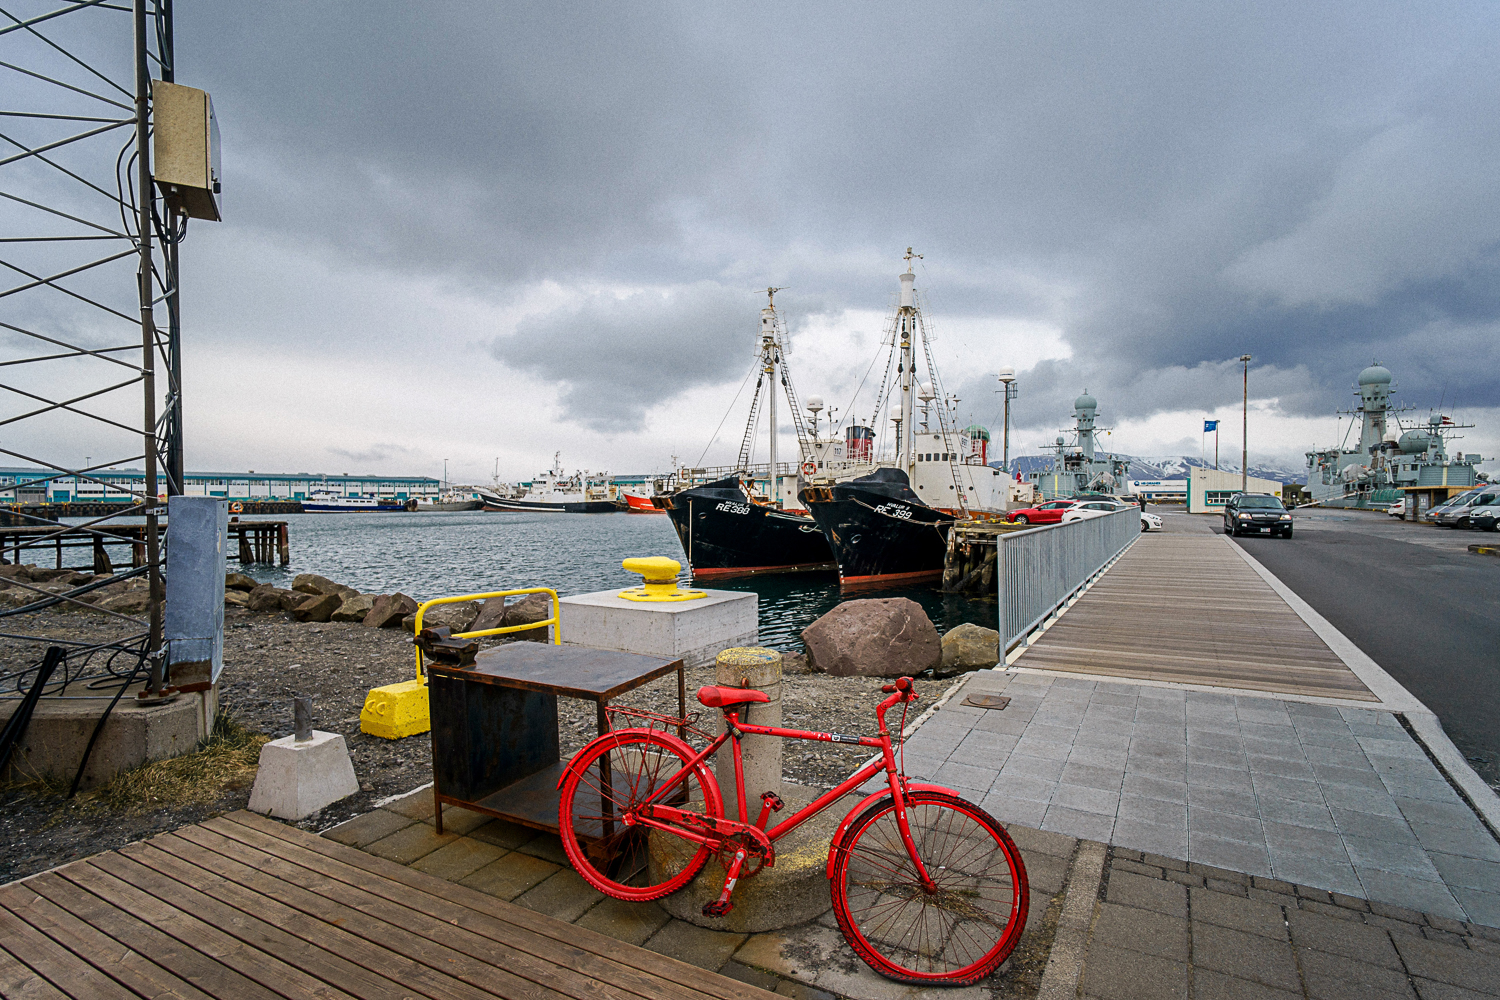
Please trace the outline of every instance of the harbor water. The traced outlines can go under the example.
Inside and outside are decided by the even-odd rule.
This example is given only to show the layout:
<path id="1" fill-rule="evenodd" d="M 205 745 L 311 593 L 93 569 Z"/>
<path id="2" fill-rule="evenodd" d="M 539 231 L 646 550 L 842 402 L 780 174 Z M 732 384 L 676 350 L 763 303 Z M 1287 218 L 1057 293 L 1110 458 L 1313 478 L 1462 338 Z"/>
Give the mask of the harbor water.
<path id="1" fill-rule="evenodd" d="M 261 581 L 287 587 L 298 573 L 317 573 L 366 593 L 402 592 L 419 599 L 536 586 L 551 586 L 563 596 L 639 584 L 640 578 L 621 569 L 621 560 L 631 556 L 662 555 L 684 561 L 677 539 L 666 516 L 619 513 L 590 515 L 464 512 L 281 515 L 289 523 L 291 562 L 287 567 L 258 565 L 242 567 L 231 558 L 229 565 Z M 830 572 L 713 582 L 714 588 L 758 593 L 761 643 L 777 648 L 800 648 L 800 631 L 841 601 L 836 575 Z M 934 587 L 866 592 L 859 597 L 907 597 L 920 603 L 941 633 L 967 621 L 994 628 L 997 602 L 941 593 Z"/>

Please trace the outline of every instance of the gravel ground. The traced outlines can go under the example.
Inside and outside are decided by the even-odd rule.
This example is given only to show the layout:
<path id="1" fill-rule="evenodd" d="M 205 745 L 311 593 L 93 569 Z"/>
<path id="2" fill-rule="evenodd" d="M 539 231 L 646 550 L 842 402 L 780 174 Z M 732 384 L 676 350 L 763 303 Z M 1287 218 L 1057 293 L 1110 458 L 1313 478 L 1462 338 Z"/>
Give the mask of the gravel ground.
<path id="1" fill-rule="evenodd" d="M 392 742 L 359 732 L 359 715 L 369 689 L 412 678 L 414 669 L 411 637 L 402 630 L 366 628 L 355 623 L 294 623 L 281 614 L 253 614 L 239 608 L 227 608 L 221 704 L 245 725 L 275 738 L 291 734 L 293 696 L 311 696 L 315 728 L 344 735 L 362 790 L 298 824 L 319 831 L 369 810 L 378 799 L 407 791 L 431 780 L 431 740 L 427 733 Z M 0 884 L 245 806 L 250 788 L 230 788 L 216 803 L 123 817 L 82 796 L 71 802 L 35 790 L 15 787 L 0 791 Z M 808 671 L 800 657 L 788 657 L 783 684 L 783 725 L 819 730 L 872 735 L 876 732 L 873 710 L 880 699 L 880 678 L 836 678 Z M 791 781 L 824 788 L 834 786 L 870 756 L 866 749 L 791 739 L 784 743 L 784 775 Z M 119 633 L 119 627 L 94 615 L 49 612 L 26 623 L 7 622 L 7 631 L 94 640 Z M 558 700 L 562 751 L 568 757 L 596 734 L 594 705 L 564 698 Z M 616 703 L 676 714 L 676 675 L 669 675 L 623 697 Z M 700 728 L 712 732 L 714 719 L 691 695 L 700 686 L 715 682 L 713 666 L 687 670 L 689 713 L 701 711 Z M 921 700 L 912 709 L 909 721 L 953 684 L 953 680 L 917 680 Z M 35 656 L 35 648 L 15 640 L 0 640 L 0 663 L 16 663 Z M 890 720 L 894 729 L 901 717 L 893 711 Z"/>

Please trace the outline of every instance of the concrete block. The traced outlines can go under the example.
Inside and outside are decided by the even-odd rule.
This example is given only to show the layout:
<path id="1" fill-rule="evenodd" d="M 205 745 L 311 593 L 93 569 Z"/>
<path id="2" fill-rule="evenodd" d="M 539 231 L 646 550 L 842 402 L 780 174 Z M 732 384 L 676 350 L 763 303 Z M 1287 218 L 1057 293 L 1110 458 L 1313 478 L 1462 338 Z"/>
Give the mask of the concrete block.
<path id="1" fill-rule="evenodd" d="M 218 708 L 218 686 L 181 695 L 172 702 L 147 706 L 138 705 L 134 696 L 143 684 L 128 689 L 110 715 L 92 751 L 79 788 L 88 789 L 108 782 L 117 774 L 148 762 L 177 756 L 192 751 L 210 731 Z M 62 692 L 66 697 L 42 697 L 3 778 L 21 780 L 42 775 L 71 782 L 98 720 L 113 698 L 113 691 L 94 698 L 78 684 Z M 9 717 L 19 701 L 0 702 L 0 725 Z"/>
<path id="2" fill-rule="evenodd" d="M 654 603 L 635 602 L 620 598 L 618 589 L 562 598 L 560 603 L 562 640 L 566 644 L 660 656 L 665 659 L 683 659 L 688 667 L 711 664 L 719 651 L 732 646 L 755 646 L 758 640 L 758 598 L 756 594 L 707 589 L 705 598 L 691 601 Z"/>
<path id="3" fill-rule="evenodd" d="M 299 820 L 359 790 L 359 785 L 342 735 L 314 730 L 310 740 L 298 743 L 293 735 L 269 742 L 262 747 L 257 774 L 248 806 L 250 810 L 283 819 Z"/>

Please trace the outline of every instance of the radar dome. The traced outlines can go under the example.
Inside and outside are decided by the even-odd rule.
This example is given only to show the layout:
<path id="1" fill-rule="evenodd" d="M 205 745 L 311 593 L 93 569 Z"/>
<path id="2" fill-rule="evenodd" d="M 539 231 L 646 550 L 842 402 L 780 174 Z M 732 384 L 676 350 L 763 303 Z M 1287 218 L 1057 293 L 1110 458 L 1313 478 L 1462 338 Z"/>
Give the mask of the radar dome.
<path id="1" fill-rule="evenodd" d="M 1060 436 L 1055 439 L 1055 445 L 1061 446 L 1065 444 L 1065 439 Z"/>
<path id="2" fill-rule="evenodd" d="M 1414 430 L 1403 433 L 1399 440 L 1398 447 L 1401 453 L 1408 454 L 1413 454 L 1426 451 L 1431 442 L 1431 437 L 1426 433 Z"/>
<path id="3" fill-rule="evenodd" d="M 807 409 L 814 412 L 820 412 L 824 407 L 824 400 L 819 396 L 815 395 L 808 397 L 806 404 Z"/>
<path id="4" fill-rule="evenodd" d="M 1093 397 L 1085 390 L 1083 394 L 1076 398 L 1074 405 L 1076 409 L 1097 408 L 1097 400 Z"/>
<path id="5" fill-rule="evenodd" d="M 1392 380 L 1392 374 L 1388 369 L 1378 364 L 1374 364 L 1361 372 L 1358 378 L 1358 384 L 1362 386 L 1382 384 L 1389 385 Z"/>

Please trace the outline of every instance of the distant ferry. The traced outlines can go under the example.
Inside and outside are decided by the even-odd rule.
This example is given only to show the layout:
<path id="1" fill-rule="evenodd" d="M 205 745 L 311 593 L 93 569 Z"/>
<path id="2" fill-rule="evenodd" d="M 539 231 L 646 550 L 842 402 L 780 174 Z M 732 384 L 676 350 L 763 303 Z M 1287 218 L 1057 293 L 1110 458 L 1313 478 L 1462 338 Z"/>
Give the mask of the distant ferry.
<path id="1" fill-rule="evenodd" d="M 403 511 L 407 509 L 407 503 L 402 500 L 357 494 L 344 495 L 330 490 L 314 490 L 301 504 L 304 512 L 368 512 Z"/>
<path id="2" fill-rule="evenodd" d="M 478 493 L 487 511 L 558 513 L 608 513 L 624 509 L 624 502 L 616 497 L 616 488 L 609 484 L 607 475 L 600 477 L 602 482 L 595 483 L 592 477 L 582 473 L 569 477 L 563 477 L 560 453 L 556 453 L 553 467 L 533 481 L 525 492 L 517 495 L 505 495 L 508 491 L 497 488 L 493 490 L 479 489 Z"/>

